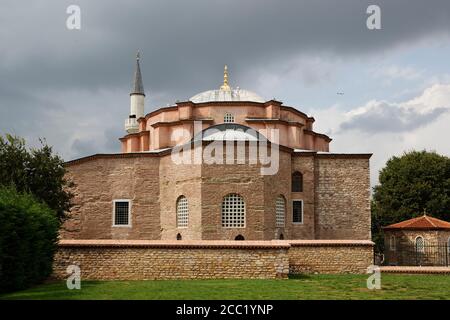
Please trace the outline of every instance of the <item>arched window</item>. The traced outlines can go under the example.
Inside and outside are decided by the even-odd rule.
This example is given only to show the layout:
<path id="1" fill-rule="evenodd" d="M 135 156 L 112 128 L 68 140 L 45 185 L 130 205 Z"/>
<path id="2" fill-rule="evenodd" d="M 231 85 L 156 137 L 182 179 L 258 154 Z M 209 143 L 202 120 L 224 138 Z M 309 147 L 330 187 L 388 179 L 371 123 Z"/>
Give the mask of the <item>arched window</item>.
<path id="1" fill-rule="evenodd" d="M 279 240 L 284 240 L 284 236 L 285 235 L 281 234 L 280 233 Z"/>
<path id="2" fill-rule="evenodd" d="M 245 204 L 243 199 L 240 195 L 236 194 L 230 194 L 225 196 L 222 203 L 222 227 L 229 228 L 241 228 L 245 227 Z"/>
<path id="3" fill-rule="evenodd" d="M 422 236 L 417 236 L 415 240 L 415 244 L 416 252 L 420 252 L 423 253 L 424 251 L 424 244 L 425 246 L 424 240 Z"/>
<path id="4" fill-rule="evenodd" d="M 182 240 L 182 237 L 180 233 L 178 233 L 176 237 L 177 240 Z"/>
<path id="5" fill-rule="evenodd" d="M 391 251 L 395 251 L 396 249 L 396 239 L 394 235 L 393 234 L 390 238 L 390 249 Z"/>
<path id="6" fill-rule="evenodd" d="M 277 197 L 276 202 L 276 226 L 279 227 L 284 227 L 285 225 L 285 198 L 281 195 Z"/>
<path id="7" fill-rule="evenodd" d="M 177 227 L 180 228 L 184 228 L 188 227 L 189 214 L 188 203 L 187 198 L 184 196 L 180 196 L 177 201 Z"/>
<path id="8" fill-rule="evenodd" d="M 303 174 L 297 171 L 292 174 L 292 192 L 302 192 L 303 190 Z"/>
<path id="9" fill-rule="evenodd" d="M 224 118 L 224 123 L 234 123 L 234 115 L 230 113 L 226 112 L 228 113 L 225 113 Z"/>
<path id="10" fill-rule="evenodd" d="M 235 237 L 235 240 L 240 241 L 245 240 L 244 236 L 240 235 L 239 235 Z"/>

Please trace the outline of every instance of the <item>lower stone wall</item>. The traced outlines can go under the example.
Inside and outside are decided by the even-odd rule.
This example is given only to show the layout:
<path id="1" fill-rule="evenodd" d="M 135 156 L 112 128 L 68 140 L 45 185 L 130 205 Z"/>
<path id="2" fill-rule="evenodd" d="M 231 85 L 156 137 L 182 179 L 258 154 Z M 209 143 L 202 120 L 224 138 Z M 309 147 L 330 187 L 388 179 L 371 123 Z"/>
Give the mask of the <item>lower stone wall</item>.
<path id="1" fill-rule="evenodd" d="M 153 280 L 176 279 L 264 279 L 287 278 L 289 273 L 365 273 L 369 265 L 373 264 L 373 245 L 372 241 L 332 240 L 295 240 L 273 241 L 171 241 L 109 240 L 61 240 L 54 261 L 53 277 L 57 279 L 65 279 L 69 276 L 66 272 L 68 265 L 78 265 L 81 271 L 81 280 Z"/>
<path id="2" fill-rule="evenodd" d="M 366 273 L 369 266 L 373 264 L 373 242 L 365 240 L 290 240 L 291 247 L 289 250 L 289 265 L 290 273 L 294 274 L 301 273 L 321 273 L 328 274 L 351 273 Z"/>
<path id="3" fill-rule="evenodd" d="M 254 241 L 206 241 L 184 242 L 95 240 L 62 240 L 54 260 L 54 270 L 53 277 L 59 279 L 66 279 L 68 275 L 66 270 L 69 265 L 78 265 L 81 270 L 81 279 L 88 280 L 143 280 L 166 279 L 254 279 L 287 278 L 289 270 L 289 260 L 288 256 L 289 244 L 281 241 L 268 241 L 264 242 Z"/>

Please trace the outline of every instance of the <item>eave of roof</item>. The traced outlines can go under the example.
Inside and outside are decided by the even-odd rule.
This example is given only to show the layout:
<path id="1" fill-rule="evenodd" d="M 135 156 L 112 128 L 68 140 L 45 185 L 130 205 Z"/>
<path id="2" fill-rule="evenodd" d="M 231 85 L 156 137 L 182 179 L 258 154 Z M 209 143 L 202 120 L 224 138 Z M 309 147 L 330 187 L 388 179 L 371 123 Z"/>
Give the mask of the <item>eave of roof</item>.
<path id="1" fill-rule="evenodd" d="M 396 223 L 383 227 L 383 229 L 388 230 L 446 230 L 450 230 L 450 223 L 446 221 L 435 218 L 425 215 L 418 217 Z"/>
<path id="2" fill-rule="evenodd" d="M 153 157 L 159 157 L 165 155 L 170 154 L 172 148 L 165 148 L 161 149 L 141 152 L 126 153 L 122 153 L 100 154 L 95 154 L 75 159 L 68 161 L 64 163 L 65 166 L 69 166 L 97 159 L 125 158 Z"/>

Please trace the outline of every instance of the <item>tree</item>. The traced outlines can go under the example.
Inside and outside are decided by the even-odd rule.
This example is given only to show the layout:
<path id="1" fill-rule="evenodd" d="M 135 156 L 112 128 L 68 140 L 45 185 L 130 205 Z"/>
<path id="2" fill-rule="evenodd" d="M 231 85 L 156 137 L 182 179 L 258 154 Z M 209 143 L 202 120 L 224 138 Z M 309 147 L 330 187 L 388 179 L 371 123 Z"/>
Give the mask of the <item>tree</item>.
<path id="1" fill-rule="evenodd" d="M 26 148 L 24 139 L 7 134 L 4 138 L 0 135 L 0 186 L 12 186 L 20 193 L 31 193 L 38 199 L 44 202 L 48 207 L 54 211 L 61 222 L 65 219 L 66 213 L 70 211 L 73 194 L 69 191 L 74 184 L 65 178 L 66 171 L 64 165 L 64 161 L 57 155 L 53 154 L 53 149 L 44 142 L 46 141 L 40 140 L 42 147 L 28 149 Z"/>
<path id="2" fill-rule="evenodd" d="M 57 247 L 57 242 L 59 223 L 54 211 L 34 196 L 26 193 L 18 193 L 13 187 L 0 187 L 0 292 L 6 292 L 25 288 L 43 281 L 51 274 L 53 257 Z"/>
<path id="3" fill-rule="evenodd" d="M 372 230 L 373 238 L 377 245 L 378 249 L 382 249 L 382 238 L 381 227 L 422 215 L 425 212 L 437 218 L 448 221 L 450 220 L 450 158 L 433 152 L 421 151 L 411 151 L 399 157 L 394 156 L 388 160 L 385 167 L 379 173 L 379 185 L 374 187 L 372 206 Z"/>

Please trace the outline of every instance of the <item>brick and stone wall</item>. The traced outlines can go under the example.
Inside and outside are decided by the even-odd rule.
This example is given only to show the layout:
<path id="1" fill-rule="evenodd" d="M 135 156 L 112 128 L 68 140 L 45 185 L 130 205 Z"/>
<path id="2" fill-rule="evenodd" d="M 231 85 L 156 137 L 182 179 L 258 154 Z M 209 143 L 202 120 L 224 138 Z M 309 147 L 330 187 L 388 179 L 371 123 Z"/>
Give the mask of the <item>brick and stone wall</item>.
<path id="1" fill-rule="evenodd" d="M 370 239 L 369 155 L 317 154 L 313 152 L 297 152 L 281 147 L 279 154 L 279 170 L 273 175 L 261 175 L 261 164 L 250 164 L 247 157 L 243 164 L 181 164 L 173 163 L 170 152 L 109 155 L 99 155 L 73 161 L 67 164 L 67 178 L 74 181 L 74 206 L 61 231 L 61 238 L 67 239 L 176 240 L 178 232 L 184 240 L 234 240 L 237 235 L 242 235 L 247 240 L 266 240 L 285 239 Z M 231 193 L 238 193 L 245 201 L 245 228 L 223 228 L 221 218 L 221 208 L 224 197 Z M 113 203 L 114 199 L 129 199 L 131 203 L 131 226 L 113 226 Z M 188 199 L 189 221 L 187 228 L 178 228 L 176 221 L 176 200 L 183 195 Z M 285 200 L 285 227 L 276 227 L 276 198 L 281 195 Z M 292 200 L 303 200 L 303 223 L 293 223 Z M 296 171 L 303 173 L 303 192 L 291 192 L 291 174 Z M 228 154 L 225 148 L 224 157 Z"/>
<path id="2" fill-rule="evenodd" d="M 54 272 L 53 277 L 60 279 L 67 278 L 66 268 L 73 263 L 81 268 L 81 278 L 85 280 L 141 280 L 164 279 L 264 279 L 287 278 L 289 269 L 289 260 L 287 252 L 290 244 L 282 242 L 258 242 L 247 241 L 243 242 L 229 241 L 186 241 L 181 242 L 157 241 L 127 241 L 105 240 L 62 240 L 54 260 Z"/>
<path id="3" fill-rule="evenodd" d="M 290 273 L 323 273 L 328 274 L 351 273 L 366 273 L 368 266 L 373 265 L 373 242 L 369 241 L 359 240 L 290 240 L 291 247 L 288 252 L 289 256 L 289 263 Z"/>
<path id="4" fill-rule="evenodd" d="M 67 167 L 68 171 L 67 178 L 75 182 L 75 187 L 71 190 L 75 196 L 73 200 L 74 205 L 68 219 L 60 231 L 61 238 L 75 239 L 160 239 L 161 235 L 159 189 L 159 157 L 137 156 L 130 156 L 98 158 L 86 161 L 77 162 Z M 131 227 L 113 227 L 113 199 L 131 199 Z"/>
<path id="5" fill-rule="evenodd" d="M 315 174 L 315 235 L 316 239 L 371 239 L 370 192 L 369 161 L 369 157 L 351 157 L 336 155 L 317 155 L 314 166 Z"/>
<path id="6" fill-rule="evenodd" d="M 230 241 L 177 241 L 113 240 L 61 240 L 54 261 L 54 278 L 63 279 L 68 277 L 66 270 L 68 266 L 74 264 L 80 267 L 82 280 L 120 280 L 185 279 L 264 279 L 287 278 L 289 272 L 294 273 L 365 273 L 368 266 L 372 264 L 373 256 L 373 243 L 369 241 Z"/>

